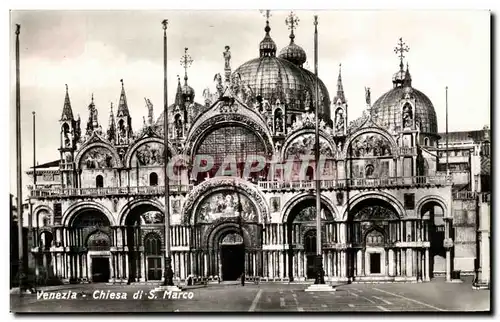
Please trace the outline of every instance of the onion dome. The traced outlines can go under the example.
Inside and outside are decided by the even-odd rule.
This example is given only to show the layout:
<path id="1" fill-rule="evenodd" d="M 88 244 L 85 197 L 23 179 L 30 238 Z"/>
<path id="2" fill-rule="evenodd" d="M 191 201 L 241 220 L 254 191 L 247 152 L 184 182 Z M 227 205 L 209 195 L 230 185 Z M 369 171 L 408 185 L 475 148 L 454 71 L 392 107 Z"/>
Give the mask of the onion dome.
<path id="1" fill-rule="evenodd" d="M 389 91 L 376 100 L 372 107 L 372 118 L 374 122 L 383 127 L 400 131 L 402 130 L 402 113 L 401 100 L 408 96 L 415 101 L 414 108 L 415 121 L 420 125 L 420 132 L 430 134 L 438 135 L 437 120 L 436 112 L 430 99 L 422 92 L 412 87 L 412 82 L 408 65 L 406 71 L 400 71 L 397 79 L 392 78 L 394 87 Z"/>
<path id="2" fill-rule="evenodd" d="M 271 29 L 269 25 L 269 21 L 267 21 L 266 24 L 265 31 L 266 33 L 264 38 L 260 43 L 259 49 L 260 57 L 271 56 L 275 56 L 277 49 L 277 47 L 273 39 L 271 38 L 269 33 Z"/>
<path id="3" fill-rule="evenodd" d="M 323 82 L 312 73 L 287 59 L 276 57 L 276 46 L 270 35 L 270 29 L 268 21 L 265 30 L 266 34 L 260 45 L 260 57 L 248 61 L 240 66 L 234 71 L 233 75 L 239 75 L 240 83 L 241 86 L 248 86 L 256 97 L 260 96 L 263 99 L 271 101 L 278 99 L 286 104 L 288 111 L 305 112 L 310 111 L 314 111 L 314 104 L 316 97 L 316 84 L 319 88 L 319 115 L 326 121 L 330 121 L 330 99 L 328 91 Z M 297 62 L 301 62 L 300 58 Z"/>
<path id="4" fill-rule="evenodd" d="M 290 38 L 290 44 L 282 49 L 279 54 L 279 58 L 287 60 L 293 63 L 298 66 L 302 67 L 305 62 L 307 61 L 307 57 L 306 53 L 303 48 L 299 46 L 294 43 L 295 36 L 294 33 L 294 29 L 298 23 L 299 20 L 292 12 L 286 20 L 286 22 L 289 27 L 291 31 Z"/>

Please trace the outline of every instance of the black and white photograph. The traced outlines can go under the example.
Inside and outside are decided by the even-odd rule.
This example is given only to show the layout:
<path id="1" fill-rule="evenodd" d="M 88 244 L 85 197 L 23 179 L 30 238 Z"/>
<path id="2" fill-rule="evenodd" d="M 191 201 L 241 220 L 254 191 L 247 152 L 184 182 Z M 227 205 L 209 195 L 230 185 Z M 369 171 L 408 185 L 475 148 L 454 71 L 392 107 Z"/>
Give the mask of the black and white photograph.
<path id="1" fill-rule="evenodd" d="M 10 223 L 10 313 L 16 313 L 232 313 L 350 313 L 354 318 L 356 313 L 491 312 L 492 264 L 491 226 L 492 198 L 492 12 L 485 10 L 396 10 L 284 9 L 83 10 L 11 10 L 9 26 L 10 97 L 8 132 Z"/>

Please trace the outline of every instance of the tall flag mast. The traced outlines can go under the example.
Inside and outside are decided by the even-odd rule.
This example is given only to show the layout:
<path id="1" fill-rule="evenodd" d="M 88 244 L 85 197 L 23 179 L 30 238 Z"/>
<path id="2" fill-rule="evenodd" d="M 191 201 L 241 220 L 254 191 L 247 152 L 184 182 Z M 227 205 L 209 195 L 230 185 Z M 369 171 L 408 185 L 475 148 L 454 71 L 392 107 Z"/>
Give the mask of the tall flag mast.
<path id="1" fill-rule="evenodd" d="M 165 202 L 164 220 L 165 224 L 165 259 L 164 282 L 164 286 L 173 286 L 173 273 L 171 263 L 171 255 L 170 232 L 170 211 L 169 194 L 170 196 L 169 187 L 169 180 L 167 168 L 168 162 L 168 101 L 167 78 L 167 34 L 166 32 L 168 24 L 168 20 L 164 19 L 162 22 L 164 33 L 164 105 L 164 162 Z"/>
<path id="2" fill-rule="evenodd" d="M 314 41 L 314 58 L 316 82 L 315 87 L 316 94 L 315 105 L 315 122 L 316 120 L 315 129 L 315 147 L 316 181 L 316 248 L 317 252 L 316 261 L 316 275 L 315 284 L 325 284 L 323 272 L 322 252 L 321 235 L 321 184 L 320 177 L 321 173 L 320 164 L 320 152 L 319 144 L 320 146 L 319 131 L 319 89 L 318 66 L 318 34 L 317 27 L 318 23 L 317 16 L 314 16 L 314 24 L 315 28 Z"/>
<path id="3" fill-rule="evenodd" d="M 17 207 L 18 241 L 19 250 L 18 251 L 18 271 L 20 295 L 21 297 L 24 290 L 24 262 L 23 231 L 22 224 L 23 226 L 22 189 L 22 179 L 21 156 L 21 116 L 20 93 L 20 69 L 19 46 L 20 25 L 16 23 L 16 32 L 15 30 L 16 38 L 15 50 L 16 60 L 16 143 L 17 165 Z"/>

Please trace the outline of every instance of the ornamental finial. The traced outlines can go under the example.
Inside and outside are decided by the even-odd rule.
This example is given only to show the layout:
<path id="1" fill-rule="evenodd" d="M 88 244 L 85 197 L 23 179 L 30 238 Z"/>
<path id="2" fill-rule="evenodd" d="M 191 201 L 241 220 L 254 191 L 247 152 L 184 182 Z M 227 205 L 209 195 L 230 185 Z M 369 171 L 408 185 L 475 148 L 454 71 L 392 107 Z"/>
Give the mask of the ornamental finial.
<path id="1" fill-rule="evenodd" d="M 285 22 L 288 27 L 291 31 L 290 38 L 293 43 L 294 38 L 295 38 L 294 34 L 294 30 L 297 26 L 300 20 L 299 19 L 292 10 L 289 15 L 285 20 Z"/>
<path id="2" fill-rule="evenodd" d="M 19 35 L 20 33 L 20 24 L 16 24 L 16 32 L 15 30 L 16 35 Z"/>
<path id="3" fill-rule="evenodd" d="M 404 67 L 403 60 L 405 58 L 404 53 L 409 51 L 410 48 L 407 45 L 403 40 L 404 39 L 400 38 L 399 39 L 397 46 L 397 47 L 394 48 L 394 51 L 398 56 L 400 60 L 400 69 L 403 70 L 403 65 Z"/>
<path id="4" fill-rule="evenodd" d="M 166 31 L 168 24 L 168 20 L 166 19 L 162 21 L 163 29 L 164 30 Z"/>
<path id="5" fill-rule="evenodd" d="M 180 62 L 181 66 L 183 66 L 185 70 L 185 76 L 184 78 L 186 86 L 187 84 L 188 77 L 187 74 L 187 70 L 191 65 L 193 61 L 193 60 L 189 54 L 188 53 L 188 48 L 186 47 L 184 51 L 184 56 L 182 57 Z"/>

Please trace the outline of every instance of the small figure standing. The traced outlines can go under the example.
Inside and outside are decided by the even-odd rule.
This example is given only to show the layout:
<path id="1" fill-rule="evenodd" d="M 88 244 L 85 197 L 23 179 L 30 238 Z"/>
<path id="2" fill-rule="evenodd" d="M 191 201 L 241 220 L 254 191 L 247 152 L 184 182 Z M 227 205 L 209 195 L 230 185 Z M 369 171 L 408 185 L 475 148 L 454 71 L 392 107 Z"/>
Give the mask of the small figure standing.
<path id="1" fill-rule="evenodd" d="M 229 46 L 225 46 L 225 52 L 223 52 L 223 54 L 225 61 L 225 69 L 230 69 L 230 61 L 231 57 L 230 48 Z"/>
<path id="2" fill-rule="evenodd" d="M 244 271 L 241 275 L 241 285 L 244 286 L 245 284 L 245 275 Z"/>

